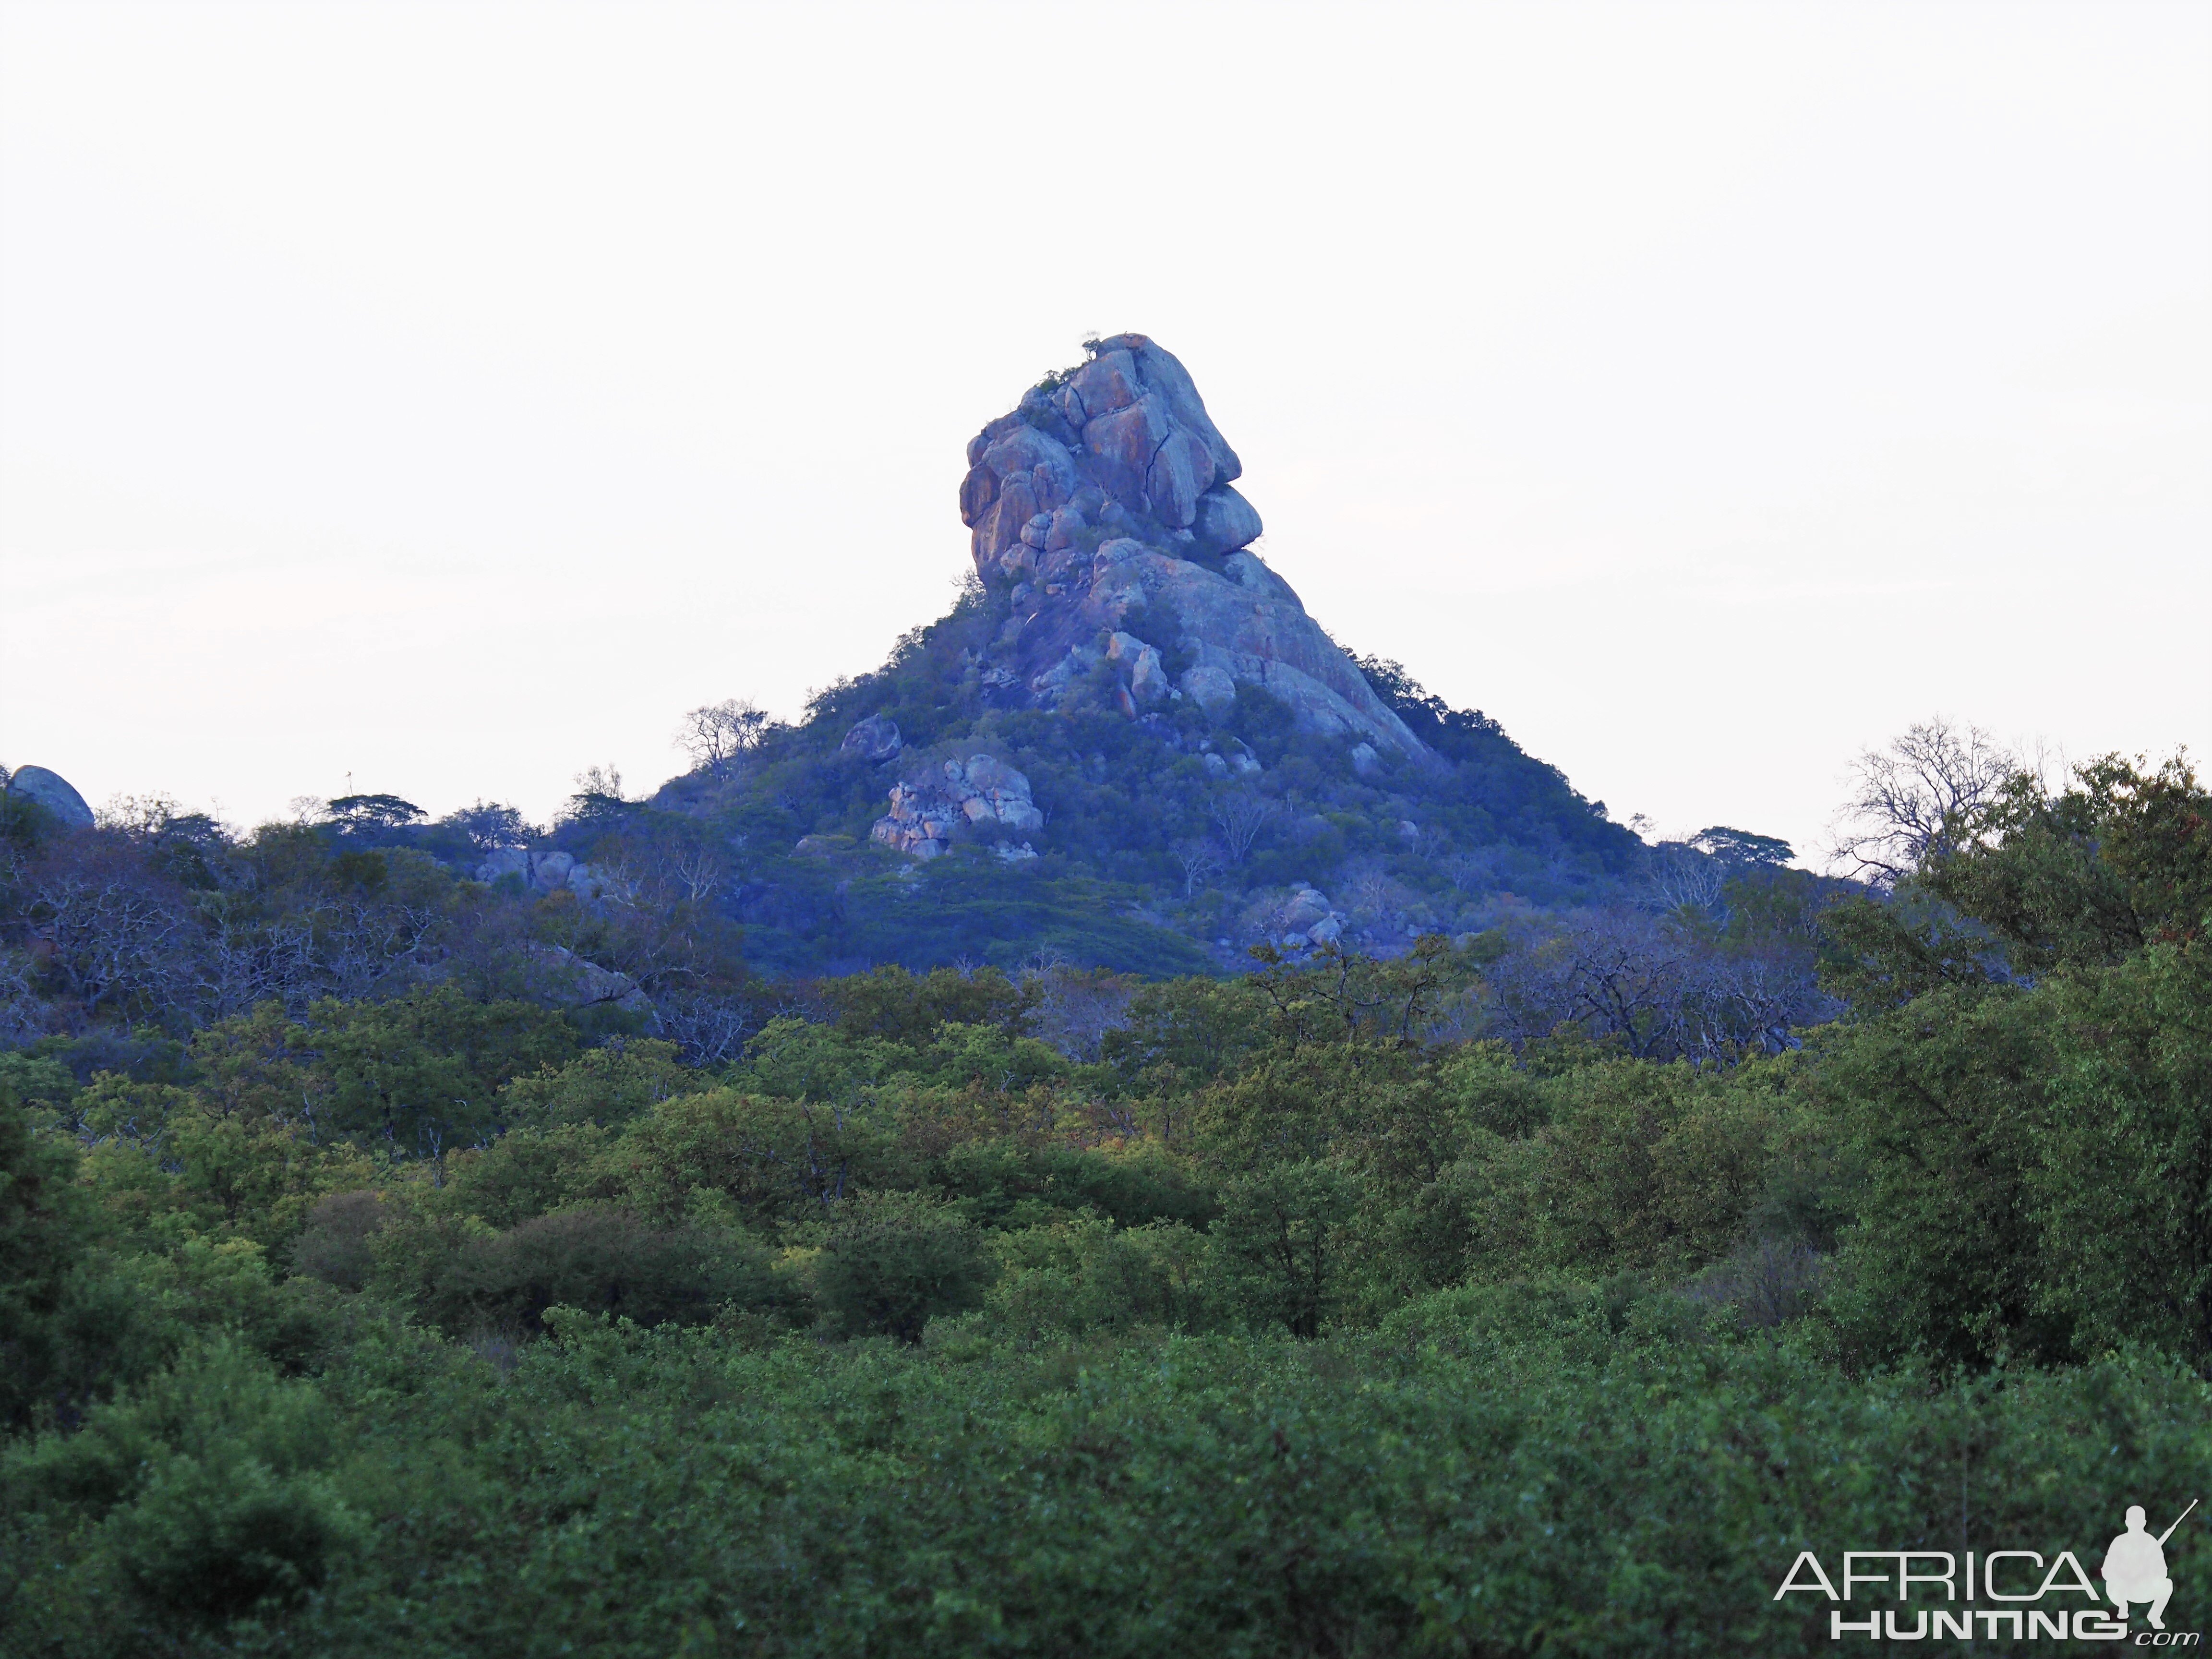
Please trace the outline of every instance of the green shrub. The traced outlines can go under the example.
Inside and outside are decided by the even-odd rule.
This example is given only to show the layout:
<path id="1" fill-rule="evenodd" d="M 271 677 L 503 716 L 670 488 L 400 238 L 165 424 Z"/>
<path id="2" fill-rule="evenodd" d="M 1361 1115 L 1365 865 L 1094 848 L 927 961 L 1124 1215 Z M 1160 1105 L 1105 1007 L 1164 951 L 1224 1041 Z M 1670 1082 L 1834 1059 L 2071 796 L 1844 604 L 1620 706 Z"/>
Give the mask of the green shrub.
<path id="1" fill-rule="evenodd" d="M 762 1310 L 786 1300 L 767 1251 L 744 1234 L 687 1224 L 658 1228 L 624 1211 L 595 1207 L 558 1212 L 526 1221 L 491 1238 L 477 1238 L 463 1245 L 440 1278 L 429 1307 L 433 1318 L 449 1333 L 541 1331 L 544 1311 L 556 1304 L 622 1317 L 641 1326 L 707 1323 L 726 1305 Z"/>
<path id="2" fill-rule="evenodd" d="M 888 1193 L 862 1195 L 842 1202 L 814 1268 L 814 1291 L 834 1330 L 846 1336 L 890 1335 L 907 1343 L 917 1342 L 931 1317 L 963 1312 L 979 1304 L 988 1281 L 988 1261 L 974 1226 L 944 1206 L 913 1194 Z"/>

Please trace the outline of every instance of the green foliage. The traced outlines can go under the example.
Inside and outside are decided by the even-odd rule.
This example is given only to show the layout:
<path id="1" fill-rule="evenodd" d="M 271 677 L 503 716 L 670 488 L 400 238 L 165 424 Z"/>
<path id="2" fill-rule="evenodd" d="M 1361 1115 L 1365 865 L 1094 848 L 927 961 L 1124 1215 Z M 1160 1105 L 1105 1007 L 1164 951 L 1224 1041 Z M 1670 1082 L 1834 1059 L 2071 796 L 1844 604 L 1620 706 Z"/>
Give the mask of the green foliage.
<path id="1" fill-rule="evenodd" d="M 328 1080 L 327 1121 L 339 1132 L 383 1140 L 410 1152 L 466 1144 L 495 1127 L 500 1085 L 524 1071 L 566 1061 L 578 1048 L 574 1028 L 550 1010 L 517 1002 L 479 1003 L 442 986 L 382 1004 L 319 1002 L 310 1012 L 309 1024 L 319 1056 L 317 1073 Z"/>
<path id="2" fill-rule="evenodd" d="M 37 1123 L 6 1082 L 0 1082 L 0 1422 L 19 1425 L 57 1382 L 60 1330 L 75 1267 L 94 1228 L 91 1195 L 75 1183 L 79 1159 L 75 1146 L 37 1132 Z"/>
<path id="3" fill-rule="evenodd" d="M 439 1274 L 426 1310 L 439 1325 L 458 1335 L 485 1331 L 518 1335 L 541 1331 L 546 1310 L 556 1305 L 622 1317 L 642 1326 L 708 1323 L 726 1307 L 762 1312 L 785 1305 L 792 1297 L 778 1281 L 768 1253 L 739 1231 L 691 1225 L 654 1227 L 621 1210 L 591 1206 L 538 1217 L 491 1237 L 468 1239 Z"/>
<path id="4" fill-rule="evenodd" d="M 848 1336 L 889 1335 L 906 1343 L 918 1342 L 930 1319 L 963 1312 L 980 1302 L 988 1278 L 988 1261 L 973 1226 L 948 1209 L 911 1194 L 884 1193 L 860 1195 L 842 1202 L 813 1269 L 814 1292 L 832 1329 Z"/>
<path id="5" fill-rule="evenodd" d="M 1245 1315 L 1263 1327 L 1278 1323 L 1296 1338 L 1316 1337 L 1335 1310 L 1346 1272 L 1342 1256 L 1349 1242 L 1346 1229 L 1358 1201 L 1353 1186 L 1343 1171 L 1322 1162 L 1274 1163 L 1251 1175 L 1232 1178 L 1222 1189 L 1223 1214 L 1216 1230 L 1233 1279 L 1232 1294 Z"/>
<path id="6" fill-rule="evenodd" d="M 279 1379 L 266 1361 L 233 1344 L 220 1342 L 187 1352 L 177 1365 L 96 1414 L 80 1434 L 42 1440 L 9 1454 L 0 1474 L 11 1497 L 51 1515 L 72 1513 L 88 1523 L 98 1565 L 157 1630 L 225 1626 L 242 1618 L 278 1618 L 320 1588 L 343 1554 L 366 1534 L 323 1470 L 329 1462 L 331 1413 L 310 1385 Z"/>
<path id="7" fill-rule="evenodd" d="M 589 1049 L 562 1065 L 543 1065 L 537 1073 L 513 1077 L 500 1092 L 500 1113 L 508 1123 L 541 1127 L 576 1124 L 619 1126 L 671 1097 L 705 1086 L 699 1073 L 678 1062 L 675 1044 L 653 1041 L 625 1041 Z"/>
<path id="8" fill-rule="evenodd" d="M 1577 1021 L 1510 1043 L 1477 1036 L 1520 947 L 1262 957 L 1254 974 L 1142 985 L 896 968 L 808 984 L 714 1071 L 642 1039 L 579 1051 L 574 1026 L 540 1008 L 436 993 L 253 1010 L 164 1045 L 79 1038 L 0 1061 L 0 1620 L 28 1653 L 528 1651 L 556 1639 L 582 1652 L 1801 1653 L 1826 1638 L 1813 1608 L 1771 1595 L 1800 1547 L 2100 1548 L 2123 1497 L 2170 1516 L 2212 1476 L 2212 986 L 2194 904 L 2192 784 L 2132 773 L 1982 826 L 1885 904 L 1850 905 L 1750 852 L 1685 930 L 1748 952 L 1826 951 L 1855 1007 L 1778 1053 L 1696 1064 L 1633 1058 Z M 2192 1530 L 2168 1546 L 2178 1605 L 2212 1592 L 2212 1552 Z M 407 1148 L 409 1121 L 482 1142 Z"/>

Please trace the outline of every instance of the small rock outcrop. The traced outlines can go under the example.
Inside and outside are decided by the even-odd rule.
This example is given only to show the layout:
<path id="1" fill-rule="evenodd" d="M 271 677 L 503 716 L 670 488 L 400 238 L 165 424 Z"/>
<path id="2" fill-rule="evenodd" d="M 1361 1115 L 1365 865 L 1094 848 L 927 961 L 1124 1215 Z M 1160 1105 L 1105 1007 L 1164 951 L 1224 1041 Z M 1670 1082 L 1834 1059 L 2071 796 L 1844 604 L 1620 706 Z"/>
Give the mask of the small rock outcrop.
<path id="1" fill-rule="evenodd" d="M 507 876 L 515 876 L 526 890 L 544 895 L 566 890 L 580 899 L 629 900 L 632 896 L 629 885 L 607 869 L 575 860 L 572 854 L 560 850 L 533 850 L 515 847 L 495 848 L 483 854 L 471 872 L 476 880 L 489 884 Z"/>
<path id="2" fill-rule="evenodd" d="M 648 1014 L 653 1009 L 648 997 L 628 976 L 595 963 L 560 945 L 534 944 L 524 947 L 536 970 L 534 990 L 546 1000 L 556 1006 L 577 1010 L 610 1006 L 629 1014 Z"/>
<path id="3" fill-rule="evenodd" d="M 1041 830 L 1045 819 L 1031 799 L 1030 781 L 1024 775 L 988 754 L 976 754 L 965 760 L 947 760 L 938 769 L 893 787 L 890 793 L 890 811 L 872 824 L 872 840 L 924 860 L 945 852 L 956 833 L 963 829 L 996 824 L 1015 832 Z M 1027 848 L 1002 849 L 1001 855 L 1012 858 L 1035 855 Z"/>
<path id="4" fill-rule="evenodd" d="M 896 722 L 881 714 L 872 714 L 854 724 L 840 744 L 840 756 L 854 757 L 871 763 L 884 761 L 901 751 L 902 736 Z"/>
<path id="5" fill-rule="evenodd" d="M 1233 486 L 1242 463 L 1211 420 L 1190 375 L 1172 355 L 1140 334 L 1091 342 L 1085 364 L 1030 389 L 1014 410 L 988 423 L 970 443 L 959 502 L 978 573 L 1009 610 L 981 678 L 1007 701 L 1054 707 L 1098 685 L 1101 662 L 1113 665 L 1110 703 L 1133 720 L 1170 700 L 1191 697 L 1212 715 L 1233 704 L 1238 683 L 1262 686 L 1288 704 L 1304 729 L 1425 760 L 1429 752 L 1376 693 L 1357 665 L 1306 614 L 1296 593 L 1249 548 L 1263 529 L 1258 513 Z M 1171 684 L 1166 659 L 1172 653 L 1190 664 Z"/>
<path id="6" fill-rule="evenodd" d="M 42 766 L 28 765 L 16 769 L 6 777 L 5 792 L 34 803 L 63 824 L 71 828 L 91 828 L 95 821 L 93 811 L 76 789 L 59 775 Z"/>

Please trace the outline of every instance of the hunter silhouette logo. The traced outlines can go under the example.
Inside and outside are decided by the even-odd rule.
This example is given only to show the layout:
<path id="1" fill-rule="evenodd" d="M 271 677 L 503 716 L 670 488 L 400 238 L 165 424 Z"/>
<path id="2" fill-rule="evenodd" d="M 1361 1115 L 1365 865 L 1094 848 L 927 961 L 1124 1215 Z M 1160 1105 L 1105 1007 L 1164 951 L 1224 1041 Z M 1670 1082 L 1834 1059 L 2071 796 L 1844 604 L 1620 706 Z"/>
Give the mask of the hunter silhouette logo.
<path id="1" fill-rule="evenodd" d="M 2199 1502 L 2193 1498 L 2163 1533 L 2152 1535 L 2142 1504 L 2125 1510 L 2125 1530 L 2111 1540 L 2101 1565 L 2102 1595 L 2072 1551 L 2061 1551 L 2047 1563 L 2042 1553 L 2015 1548 L 1955 1554 L 1933 1550 L 1860 1550 L 1843 1554 L 1840 1591 L 1813 1551 L 1802 1551 L 1774 1594 L 1779 1602 L 1795 1591 L 1823 1596 L 1831 1602 L 1863 1601 L 1869 1587 L 1895 1607 L 1861 1607 L 1865 1617 L 1853 1619 L 1839 1607 L 1830 1612 L 1830 1639 L 1860 1635 L 1898 1640 L 1943 1639 L 2120 1641 L 2151 1648 L 2198 1646 L 2201 1632 L 2166 1631 L 2164 1616 L 2174 1588 L 2163 1547 Z M 2130 1620 L 2136 1606 L 2146 1609 L 2148 1627 L 2130 1637 Z M 2070 1596 L 2081 1597 L 2087 1606 L 2066 1604 Z"/>
<path id="2" fill-rule="evenodd" d="M 2162 1547 L 2197 1502 L 2194 1499 L 2167 1530 L 2154 1539 L 2146 1531 L 2147 1513 L 2141 1505 L 2130 1506 L 2124 1514 L 2127 1530 L 2112 1540 L 2101 1568 L 2108 1595 L 2123 1623 L 2130 1619 L 2131 1602 L 2149 1603 L 2148 1622 L 2154 1630 L 2164 1630 L 2163 1614 L 2173 1589 L 2166 1565 Z"/>

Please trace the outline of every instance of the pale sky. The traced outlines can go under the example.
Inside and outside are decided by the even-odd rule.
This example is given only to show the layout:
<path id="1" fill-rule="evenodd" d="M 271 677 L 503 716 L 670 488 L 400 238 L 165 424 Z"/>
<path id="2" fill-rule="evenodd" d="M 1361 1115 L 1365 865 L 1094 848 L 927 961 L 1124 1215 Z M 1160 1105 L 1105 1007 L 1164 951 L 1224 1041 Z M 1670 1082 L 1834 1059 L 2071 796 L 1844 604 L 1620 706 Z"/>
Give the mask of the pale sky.
<path id="1" fill-rule="evenodd" d="M 680 768 L 668 739 L 684 708 L 732 696 L 795 714 L 809 688 L 878 664 L 898 633 L 942 611 L 968 562 L 955 504 L 965 439 L 1093 331 L 1143 331 L 1182 357 L 1244 464 L 1268 559 L 1340 640 L 1395 658 L 1454 704 L 1480 707 L 1615 814 L 1819 840 L 1854 751 L 1935 712 L 2069 751 L 2212 750 L 2212 9 L 2203 4 L 1302 5 L 513 5 L 86 3 L 0 7 L 0 762 L 52 766 L 91 799 L 161 791 L 249 824 L 301 796 L 384 789 L 441 812 L 483 795 L 544 817 L 594 762 L 648 787 Z"/>

